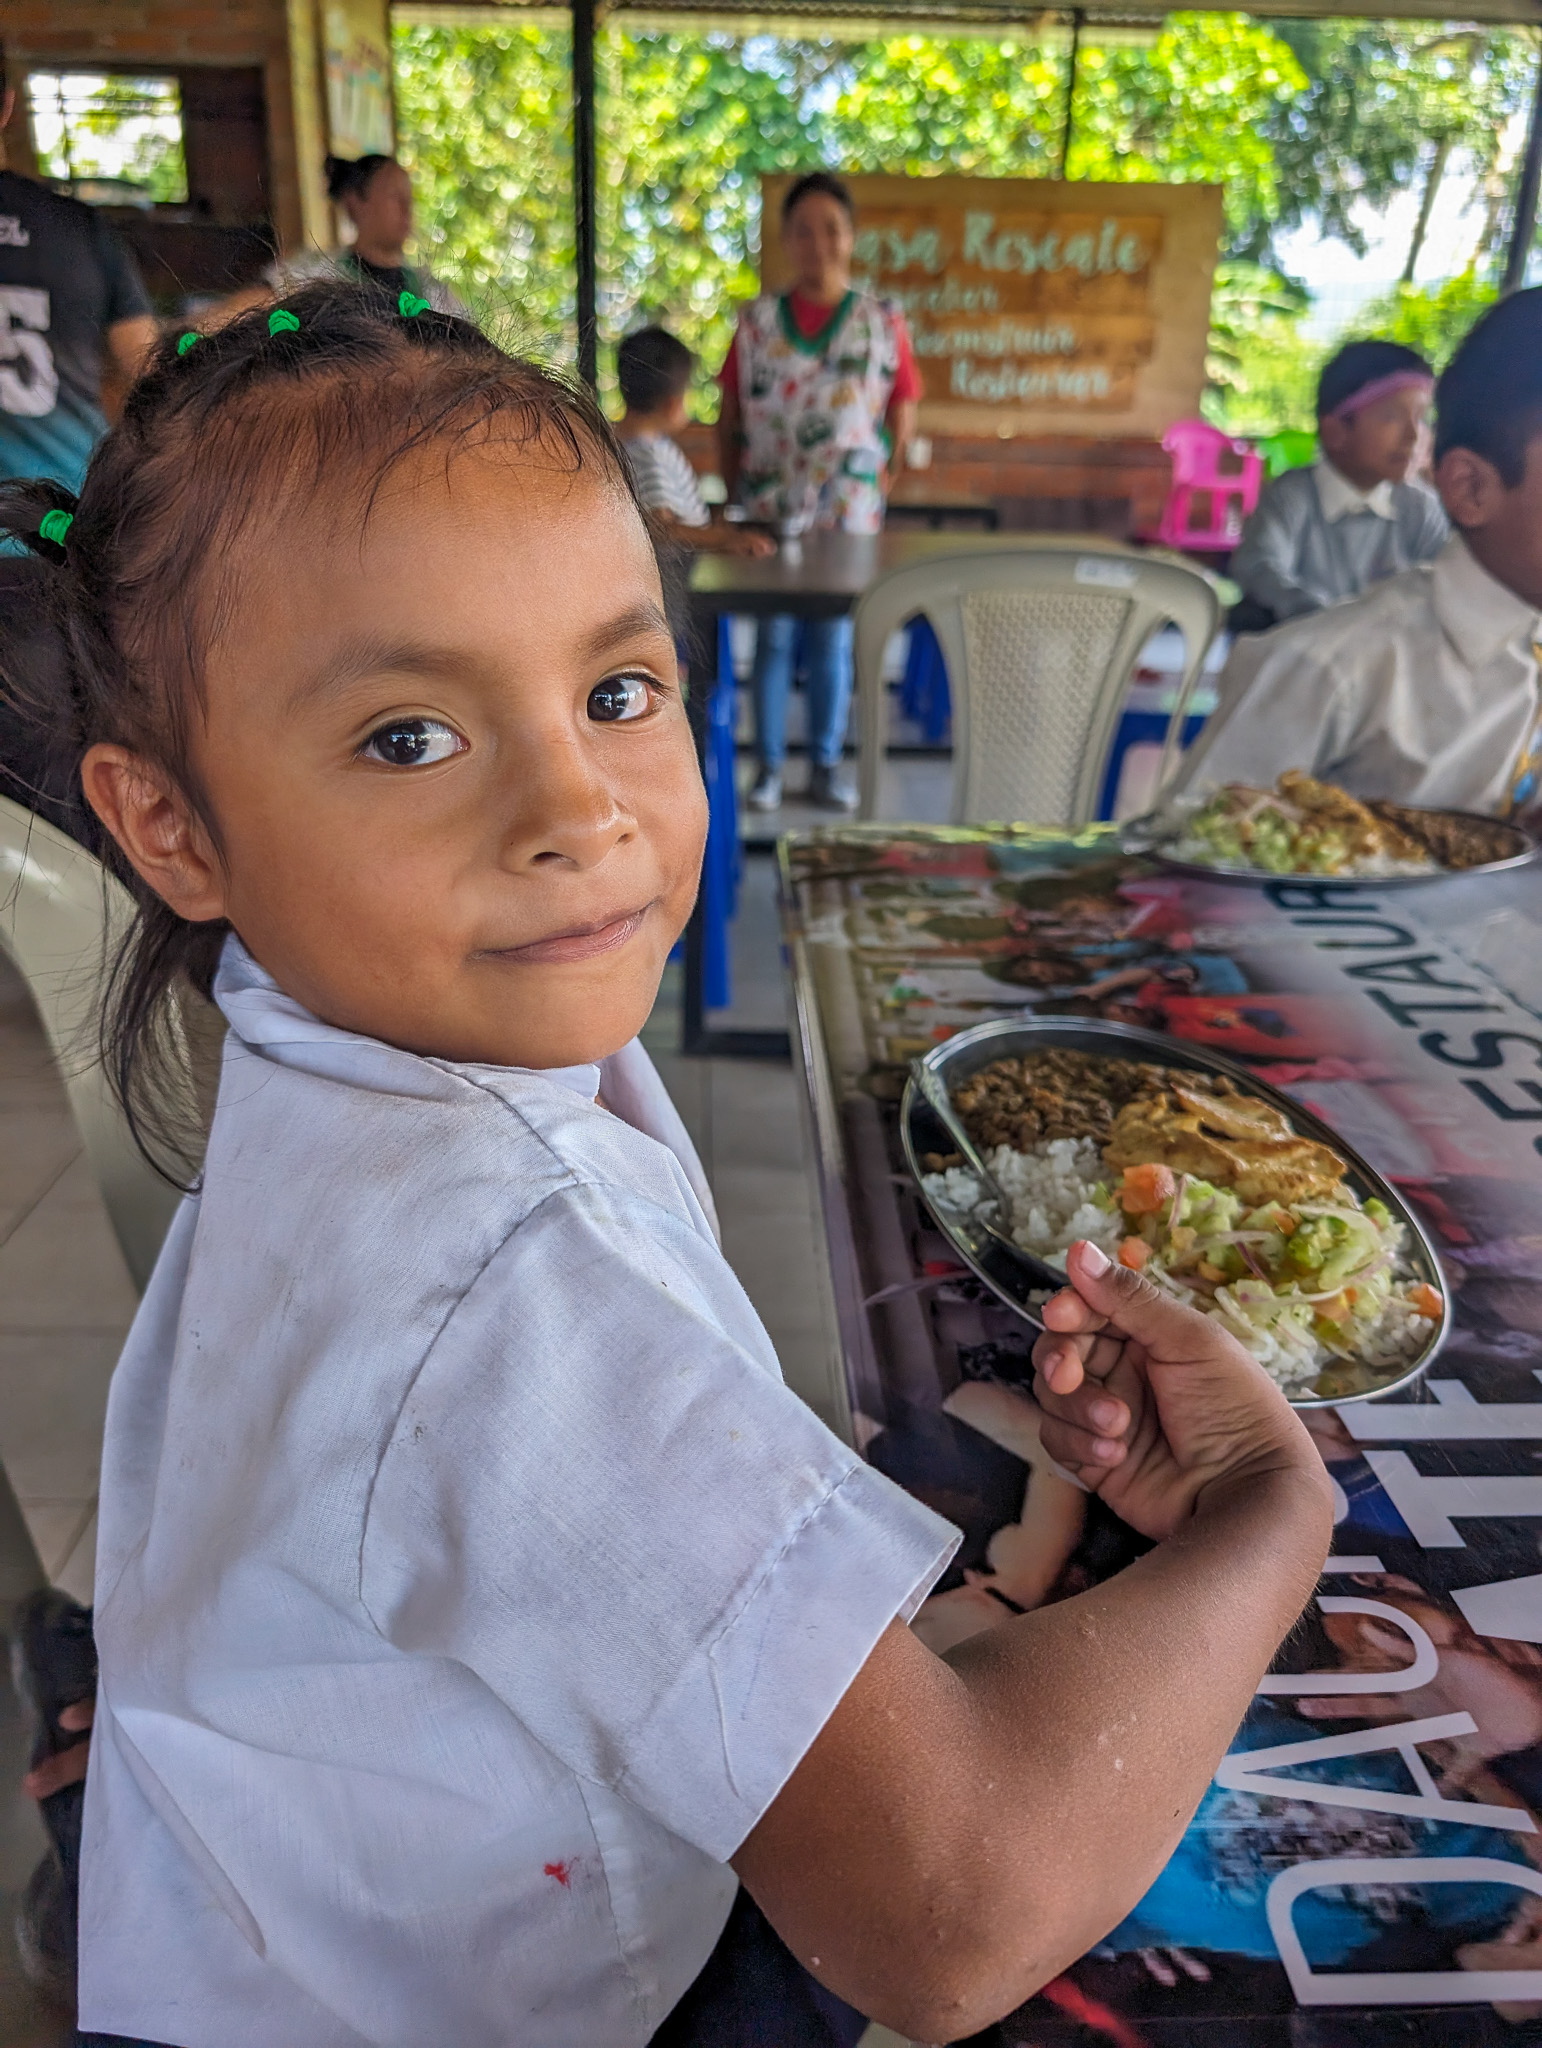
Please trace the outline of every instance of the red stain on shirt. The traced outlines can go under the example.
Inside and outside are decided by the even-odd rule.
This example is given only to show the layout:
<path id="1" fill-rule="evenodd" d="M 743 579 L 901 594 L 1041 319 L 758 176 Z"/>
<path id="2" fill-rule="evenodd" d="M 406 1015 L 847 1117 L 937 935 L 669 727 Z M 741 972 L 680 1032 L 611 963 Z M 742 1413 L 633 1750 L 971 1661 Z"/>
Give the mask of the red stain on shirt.
<path id="1" fill-rule="evenodd" d="M 569 1888 L 573 1863 L 569 1861 L 547 1862 L 544 1866 L 544 1875 L 552 1879 L 563 1888 Z"/>

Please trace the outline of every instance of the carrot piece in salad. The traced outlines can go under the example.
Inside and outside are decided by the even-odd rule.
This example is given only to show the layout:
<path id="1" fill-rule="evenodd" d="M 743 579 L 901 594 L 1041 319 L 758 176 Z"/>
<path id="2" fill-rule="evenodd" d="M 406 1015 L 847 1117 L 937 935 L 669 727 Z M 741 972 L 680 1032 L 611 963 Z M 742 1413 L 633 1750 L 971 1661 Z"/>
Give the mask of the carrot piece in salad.
<path id="1" fill-rule="evenodd" d="M 1121 1265 L 1133 1271 L 1140 1271 L 1151 1256 L 1151 1247 L 1139 1236 L 1128 1236 L 1121 1242 L 1118 1258 Z"/>
<path id="2" fill-rule="evenodd" d="M 1408 1300 L 1417 1315 L 1438 1321 L 1442 1314 L 1444 1306 L 1442 1297 L 1437 1289 L 1428 1283 L 1419 1283 L 1409 1290 Z"/>
<path id="3" fill-rule="evenodd" d="M 1152 1163 L 1125 1167 L 1119 1195 L 1121 1206 L 1128 1215 L 1141 1215 L 1155 1212 L 1172 1199 L 1176 1191 L 1176 1180 L 1171 1170 L 1165 1165 Z"/>

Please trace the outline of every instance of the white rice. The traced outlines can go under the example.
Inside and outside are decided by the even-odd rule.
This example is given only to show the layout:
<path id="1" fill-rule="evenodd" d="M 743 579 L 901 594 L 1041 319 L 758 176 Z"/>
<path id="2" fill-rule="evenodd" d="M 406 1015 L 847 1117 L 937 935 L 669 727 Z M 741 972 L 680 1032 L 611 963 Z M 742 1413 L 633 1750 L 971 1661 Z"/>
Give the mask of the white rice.
<path id="1" fill-rule="evenodd" d="M 986 1160 L 1013 1205 L 1011 1237 L 1024 1249 L 1059 1265 L 1073 1242 L 1085 1238 L 1115 1257 L 1125 1232 L 1122 1216 L 1099 1206 L 1093 1199 L 1095 1189 L 1109 1185 L 1109 1174 L 1092 1139 L 1049 1140 L 1027 1153 L 1001 1145 Z M 1309 1330 L 1284 1322 L 1275 1331 L 1218 1314 L 1219 1318 L 1285 1391 L 1305 1392 L 1323 1369 L 1339 1361 Z M 1392 1294 L 1376 1322 L 1357 1331 L 1358 1357 L 1372 1369 L 1410 1361 L 1426 1343 L 1430 1327 L 1400 1295 Z M 933 1205 L 965 1217 L 981 1202 L 981 1184 L 965 1169 L 953 1168 L 923 1177 L 922 1189 Z"/>
<path id="2" fill-rule="evenodd" d="M 986 1160 L 1013 1205 L 1011 1236 L 1021 1248 L 1047 1260 L 1062 1261 L 1072 1244 L 1084 1237 L 1115 1256 L 1123 1233 L 1120 1217 L 1092 1201 L 1093 1187 L 1109 1183 L 1096 1143 L 1090 1139 L 1051 1140 L 1028 1154 L 1000 1145 Z M 960 1168 L 924 1177 L 923 1187 L 929 1198 L 961 1214 L 969 1214 L 981 1199 L 981 1189 L 973 1175 Z"/>
<path id="3" fill-rule="evenodd" d="M 1439 863 L 1429 858 L 1400 859 L 1384 854 L 1352 858 L 1330 875 L 1314 870 L 1291 870 L 1282 874 L 1250 862 L 1235 863 L 1222 861 L 1211 843 L 1203 837 L 1181 838 L 1160 849 L 1168 857 L 1194 865 L 1229 869 L 1234 867 L 1283 881 L 1304 877 L 1326 881 L 1348 877 L 1359 879 L 1383 879 L 1444 873 Z"/>

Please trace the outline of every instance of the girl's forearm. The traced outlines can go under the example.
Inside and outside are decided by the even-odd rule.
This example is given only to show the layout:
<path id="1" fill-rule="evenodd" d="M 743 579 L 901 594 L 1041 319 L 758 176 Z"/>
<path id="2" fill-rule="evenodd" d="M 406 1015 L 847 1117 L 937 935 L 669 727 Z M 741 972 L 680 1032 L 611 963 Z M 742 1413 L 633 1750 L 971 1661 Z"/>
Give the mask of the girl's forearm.
<path id="1" fill-rule="evenodd" d="M 1331 1536 L 1328 1487 L 1319 1470 L 1290 1469 L 1232 1483 L 1209 1499 L 1188 1528 L 1098 1588 L 962 1644 L 948 1659 L 969 1696 L 980 1780 L 995 1787 L 980 1811 L 972 1856 L 999 1876 L 981 1889 L 1000 1903 L 977 1935 L 982 1947 L 1042 1983 L 1091 1945 L 1131 1909 L 1169 1858 L 1237 1728 L 1272 1657 L 1309 1599 Z M 987 2002 L 1008 2011 L 1037 1985 L 1003 1982 Z"/>
<path id="2" fill-rule="evenodd" d="M 904 1628 L 892 1626 L 797 1772 L 733 1861 L 793 1950 L 829 1985 L 871 2017 L 922 2039 L 944 2041 L 974 2033 L 1010 2012 L 1108 1932 L 1148 1889 L 1178 1841 L 1275 1650 L 1309 1597 L 1330 1536 L 1328 1479 L 1313 1452 L 1216 1489 L 1188 1528 L 1103 1585 L 974 1638 L 939 1662 Z"/>

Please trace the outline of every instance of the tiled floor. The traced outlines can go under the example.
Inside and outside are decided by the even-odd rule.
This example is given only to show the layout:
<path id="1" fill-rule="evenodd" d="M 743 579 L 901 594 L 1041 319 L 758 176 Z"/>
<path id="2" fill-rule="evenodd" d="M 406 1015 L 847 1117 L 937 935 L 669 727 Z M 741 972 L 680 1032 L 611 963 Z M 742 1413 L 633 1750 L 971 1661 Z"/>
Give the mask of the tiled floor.
<path id="1" fill-rule="evenodd" d="M 0 1462 L 22 1510 L 18 1518 L 0 1478 L 0 1605 L 47 1574 L 84 1601 L 91 1597 L 100 1440 L 109 1375 L 134 1309 L 134 1294 L 81 1148 L 60 1082 L 24 988 L 0 955 Z M 726 1253 L 772 1334 L 790 1383 L 834 1422 L 834 1338 L 793 1072 L 787 1063 L 683 1060 L 679 1055 L 678 970 L 673 968 L 645 1037 L 690 1130 L 715 1190 Z M 0 1676 L 0 2048 L 57 2048 L 70 2037 L 60 2021 L 32 1999 L 17 1970 L 10 1936 L 16 1898 L 42 1847 L 37 1817 L 18 1790 L 24 1734 L 8 1687 Z M 765 1022 L 783 1022 L 783 990 L 776 945 L 770 862 L 753 858 L 752 900 L 739 941 L 740 999 Z M 870 2048 L 897 2039 L 873 2029 Z"/>

